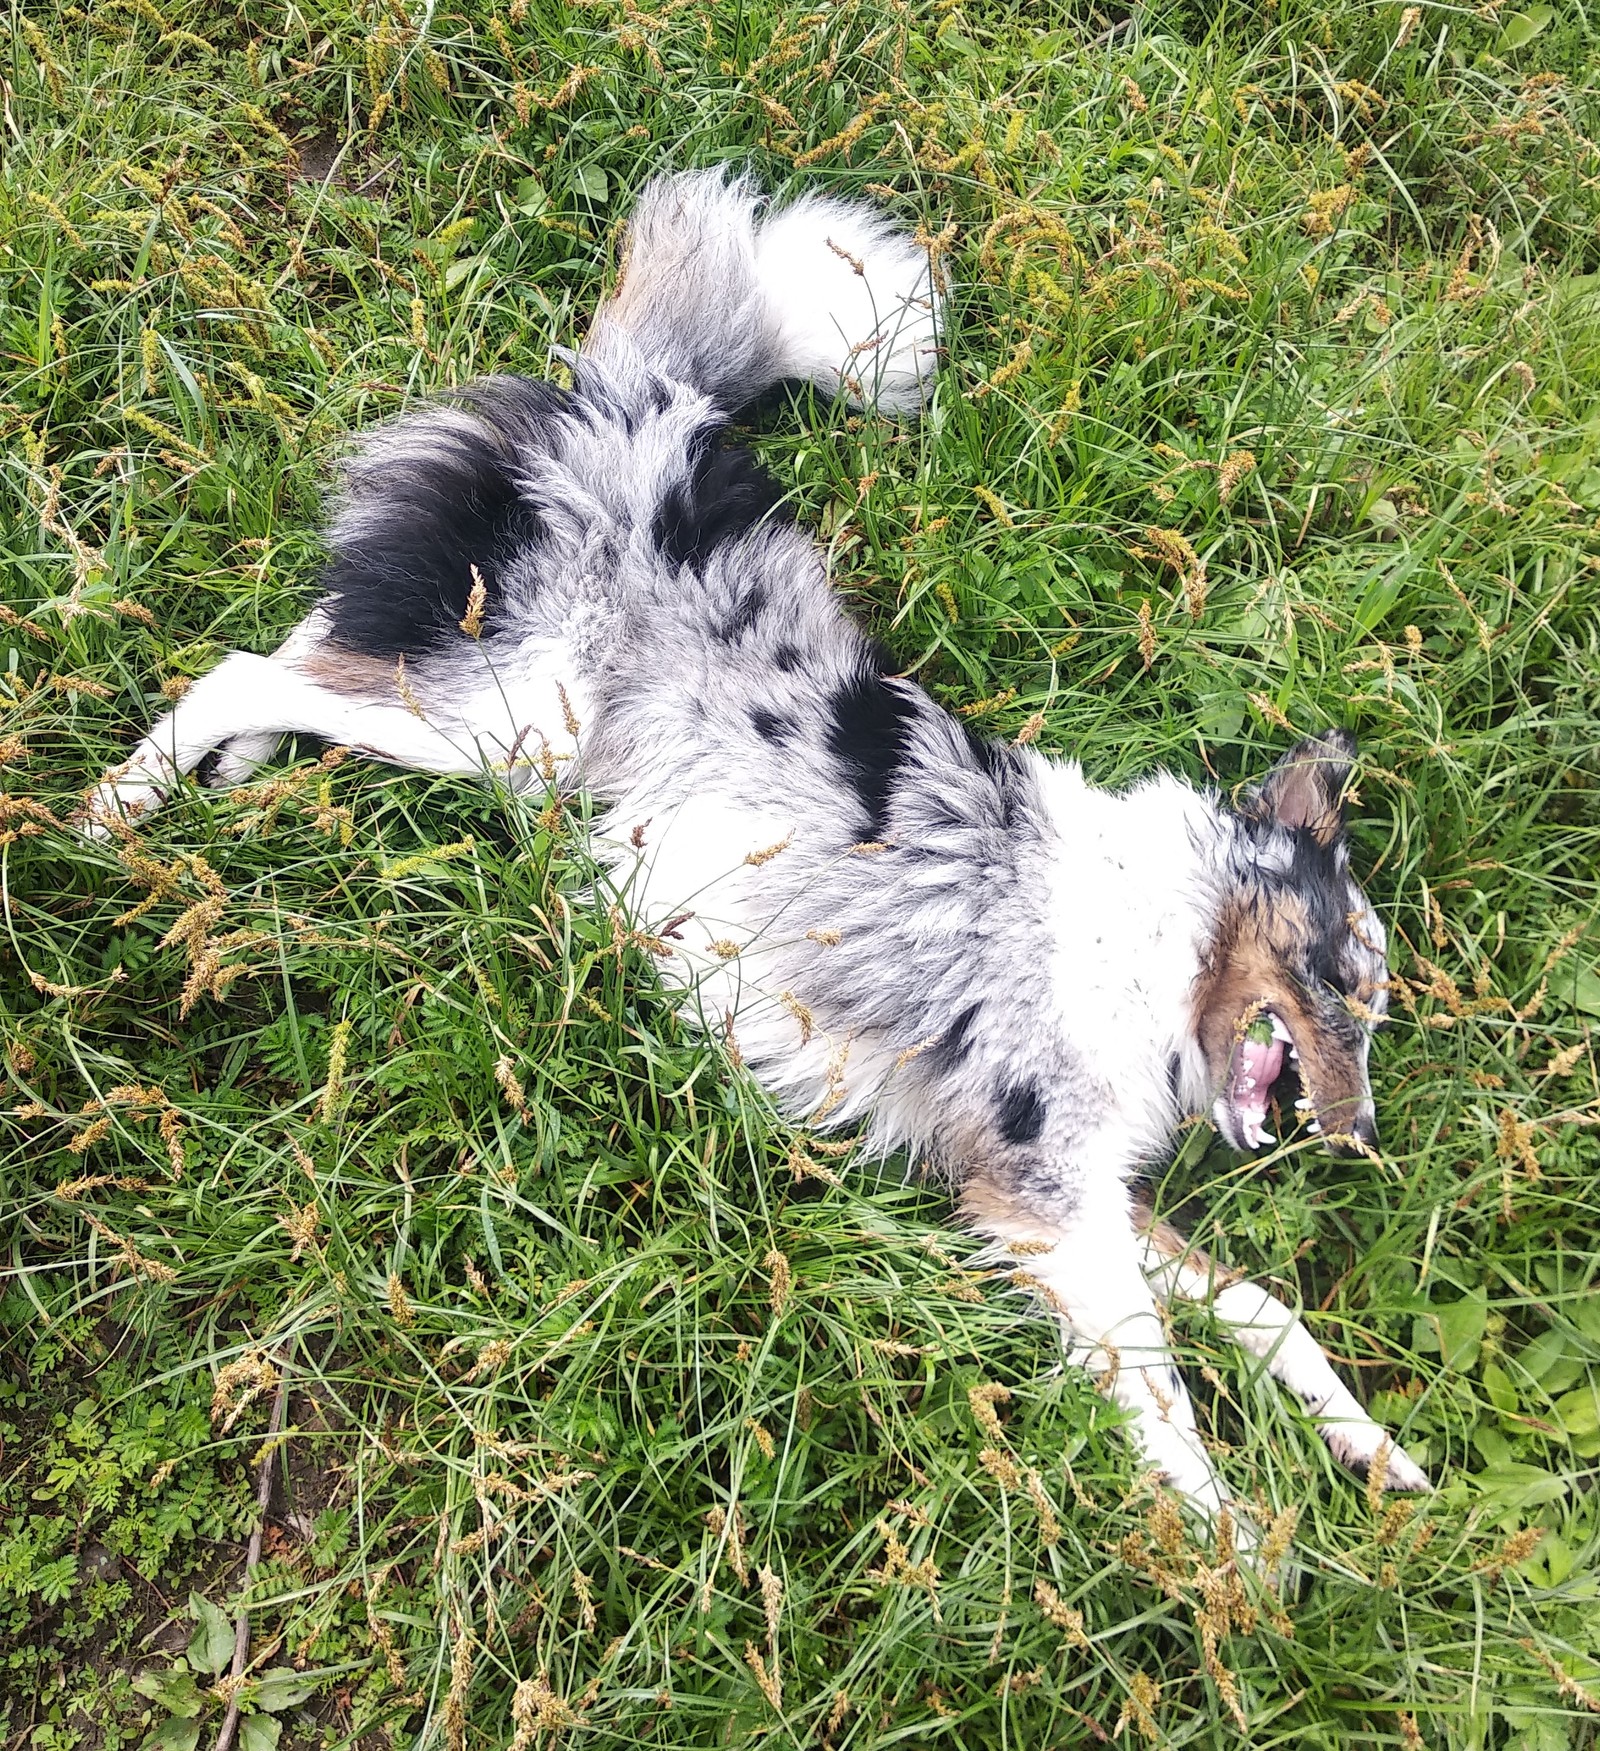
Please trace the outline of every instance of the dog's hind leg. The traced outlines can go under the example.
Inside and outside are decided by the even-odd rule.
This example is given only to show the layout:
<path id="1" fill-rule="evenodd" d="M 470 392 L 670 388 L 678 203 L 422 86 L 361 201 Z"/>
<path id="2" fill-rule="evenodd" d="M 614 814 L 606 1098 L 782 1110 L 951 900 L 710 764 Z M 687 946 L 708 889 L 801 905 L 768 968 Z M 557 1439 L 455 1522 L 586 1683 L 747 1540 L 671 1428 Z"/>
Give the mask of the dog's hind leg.
<path id="1" fill-rule="evenodd" d="M 257 767 L 269 761 L 278 749 L 282 736 L 276 729 L 236 735 L 218 746 L 213 771 L 207 781 L 216 788 L 225 788 L 247 782 Z M 327 632 L 326 617 L 315 609 L 291 631 L 269 660 L 280 665 L 294 664 L 324 643 Z"/>
<path id="2" fill-rule="evenodd" d="M 1385 1450 L 1384 1485 L 1389 1489 L 1422 1493 L 1432 1488 L 1424 1472 L 1367 1413 L 1336 1374 L 1329 1360 L 1295 1311 L 1261 1287 L 1223 1268 L 1166 1224 L 1154 1222 L 1148 1209 L 1135 1209 L 1144 1249 L 1146 1275 L 1164 1302 L 1176 1298 L 1208 1305 L 1226 1333 L 1305 1403 L 1319 1433 L 1337 1459 L 1359 1477 L 1368 1477 L 1381 1448 Z"/>
<path id="3" fill-rule="evenodd" d="M 398 679 L 377 675 L 372 661 L 352 657 L 343 675 L 332 663 L 326 664 L 322 681 L 281 660 L 235 651 L 191 687 L 172 712 L 158 722 L 125 762 L 108 773 L 88 803 L 84 832 L 104 837 L 108 818 L 144 818 L 159 807 L 170 787 L 215 748 L 241 739 L 251 748 L 291 733 L 309 734 L 412 770 L 469 775 L 483 772 L 507 750 L 485 745 L 471 730 L 446 730 L 429 721 L 416 701 L 400 695 Z"/>
<path id="4" fill-rule="evenodd" d="M 1189 1396 L 1171 1355 L 1153 1293 L 1141 1269 L 1139 1245 L 1130 1220 L 1128 1194 L 1121 1182 L 1088 1190 L 1068 1216 L 1056 1218 L 1029 1200 L 979 1175 L 964 1187 L 962 1210 L 969 1226 L 1015 1258 L 1024 1277 L 1061 1320 L 1072 1359 L 1098 1378 L 1111 1399 L 1131 1414 L 1130 1433 L 1149 1464 L 1159 1469 L 1177 1492 L 1213 1520 L 1231 1504 L 1200 1438 Z M 1249 1527 L 1237 1528 L 1241 1547 L 1253 1542 Z"/>

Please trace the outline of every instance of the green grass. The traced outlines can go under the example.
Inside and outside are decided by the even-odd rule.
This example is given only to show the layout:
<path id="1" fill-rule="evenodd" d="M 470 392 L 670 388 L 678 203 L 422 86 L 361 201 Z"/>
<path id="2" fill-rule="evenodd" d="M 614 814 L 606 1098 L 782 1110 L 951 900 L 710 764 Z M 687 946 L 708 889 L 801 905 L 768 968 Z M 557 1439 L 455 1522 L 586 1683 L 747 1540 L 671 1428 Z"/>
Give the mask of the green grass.
<path id="1" fill-rule="evenodd" d="M 247 1593 L 260 1667 L 304 1670 L 303 1695 L 254 1724 L 246 1748 L 305 1745 L 1047 1747 L 1087 1744 L 1561 1746 L 1593 1743 L 1600 1696 L 1600 1303 L 1596 1281 L 1600 612 L 1600 40 L 1583 5 L 1157 4 L 1122 13 L 975 0 L 661 7 L 145 0 L 20 9 L 11 1 L 0 174 L 1 998 L 10 1089 L 0 1167 L 0 1742 L 56 1750 L 190 1741 L 150 1696 L 195 1632 L 200 1688 L 217 1665 L 199 1595 L 233 1614 L 277 1366 L 291 1381 L 271 1532 Z M 1228 1602 L 1201 1548 L 1166 1549 L 1111 1407 L 1059 1363 L 1054 1333 L 948 1229 L 945 1192 L 858 1164 L 780 1126 L 722 1053 L 678 1026 L 643 955 L 588 901 L 581 818 L 305 750 L 250 794 L 187 793 L 124 848 L 83 845 L 60 823 L 172 691 L 233 646 L 267 650 L 309 601 L 319 490 L 340 432 L 487 369 L 535 372 L 584 328 L 634 190 L 656 168 L 736 158 L 783 187 L 871 188 L 945 247 L 957 281 L 946 366 L 927 420 L 895 429 L 799 397 L 766 416 L 755 442 L 829 546 L 837 585 L 936 695 L 992 733 L 1032 733 L 1113 783 L 1166 763 L 1228 785 L 1262 769 L 1295 730 L 1348 722 L 1364 739 L 1357 855 L 1396 942 L 1397 1024 L 1375 1055 L 1383 1161 L 1334 1164 L 1302 1144 L 1244 1164 L 1194 1129 L 1155 1194 L 1229 1261 L 1278 1284 L 1442 1487 L 1422 1504 L 1369 1502 L 1286 1399 L 1192 1310 L 1176 1326 L 1228 1478 L 1267 1510 L 1298 1506 L 1299 1596 Z M 222 1705 L 194 1688 L 196 1740 L 213 1743 Z"/>

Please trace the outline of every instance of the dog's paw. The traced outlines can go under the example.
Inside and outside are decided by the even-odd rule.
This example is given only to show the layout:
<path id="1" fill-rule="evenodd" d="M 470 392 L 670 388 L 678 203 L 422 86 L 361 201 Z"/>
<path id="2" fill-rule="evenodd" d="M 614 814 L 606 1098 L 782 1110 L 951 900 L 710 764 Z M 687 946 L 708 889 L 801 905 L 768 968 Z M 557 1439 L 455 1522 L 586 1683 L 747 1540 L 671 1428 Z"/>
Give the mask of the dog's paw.
<path id="1" fill-rule="evenodd" d="M 1432 1493 L 1433 1485 L 1421 1467 L 1377 1423 L 1342 1423 L 1325 1422 L 1318 1425 L 1331 1451 L 1344 1467 L 1363 1480 L 1370 1480 L 1377 1470 L 1383 1490 L 1410 1493 Z"/>
<path id="2" fill-rule="evenodd" d="M 270 760 L 277 750 L 280 738 L 276 735 L 266 736 L 239 735 L 222 744 L 213 755 L 204 781 L 210 788 L 227 789 L 248 783 L 257 775 L 257 769 Z"/>
<path id="3" fill-rule="evenodd" d="M 162 805 L 167 788 L 146 766 L 131 763 L 108 774 L 90 795 L 83 809 L 73 823 L 83 839 L 105 841 L 115 836 L 118 825 L 131 825 L 152 814 Z"/>

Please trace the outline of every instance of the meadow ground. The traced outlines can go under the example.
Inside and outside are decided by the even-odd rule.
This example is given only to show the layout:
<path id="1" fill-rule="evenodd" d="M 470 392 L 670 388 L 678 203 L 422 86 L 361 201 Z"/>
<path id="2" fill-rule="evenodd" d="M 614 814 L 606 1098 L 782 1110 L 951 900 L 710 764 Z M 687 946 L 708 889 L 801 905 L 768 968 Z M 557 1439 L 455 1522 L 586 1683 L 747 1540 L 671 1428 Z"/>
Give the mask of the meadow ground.
<path id="1" fill-rule="evenodd" d="M 215 1743 L 240 1599 L 253 1628 L 244 1746 L 581 1744 L 1046 1747 L 1101 1743 L 1560 1747 L 1593 1742 L 1600 1701 L 1600 1296 L 1595 1295 L 1600 427 L 1600 52 L 1584 4 L 1009 4 L 1004 0 L 589 4 L 134 0 L 33 8 L 12 2 L 0 71 L 0 557 L 0 854 L 6 1113 L 0 1172 L 0 1742 L 51 1750 Z M 1298 1548 L 1297 1595 L 1232 1580 L 1138 1478 L 1112 1409 L 1059 1361 L 1054 1332 L 945 1225 L 946 1195 L 778 1125 L 722 1052 L 684 1032 L 656 992 L 651 958 L 587 900 L 582 813 L 301 751 L 233 795 L 194 790 L 124 843 L 82 844 L 61 823 L 154 711 L 230 647 L 268 649 L 308 602 L 319 491 L 340 433 L 490 368 L 544 373 L 613 269 L 618 221 L 650 171 L 737 158 L 780 186 L 876 192 L 953 270 L 948 357 L 927 419 L 893 428 L 798 395 L 762 410 L 756 444 L 828 545 L 836 584 L 922 682 L 981 730 L 1075 752 L 1108 783 L 1166 762 L 1226 786 L 1262 769 L 1294 731 L 1347 722 L 1363 736 L 1357 851 L 1396 942 L 1396 1024 L 1375 1054 L 1383 1158 L 1334 1165 L 1302 1138 L 1246 1164 L 1195 1124 L 1154 1193 L 1224 1257 L 1277 1283 L 1442 1487 L 1432 1499 L 1383 1501 L 1337 1471 L 1303 1416 L 1192 1309 L 1175 1326 L 1226 1474 Z M 261 1561 L 244 1564 L 270 1420 L 284 1415 Z"/>

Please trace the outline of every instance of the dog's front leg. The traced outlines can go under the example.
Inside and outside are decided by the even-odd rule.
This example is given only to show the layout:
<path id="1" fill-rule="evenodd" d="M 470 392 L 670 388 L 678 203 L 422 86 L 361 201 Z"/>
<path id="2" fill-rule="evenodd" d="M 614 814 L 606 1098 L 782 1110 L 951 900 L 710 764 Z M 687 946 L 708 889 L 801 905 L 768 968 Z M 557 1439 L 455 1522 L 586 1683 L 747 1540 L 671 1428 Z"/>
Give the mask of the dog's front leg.
<path id="1" fill-rule="evenodd" d="M 1428 1492 L 1432 1486 L 1420 1467 L 1365 1410 L 1334 1370 L 1327 1356 L 1293 1309 L 1261 1287 L 1221 1267 L 1165 1223 L 1157 1223 L 1145 1205 L 1135 1209 L 1147 1278 L 1163 1301 L 1179 1298 L 1210 1306 L 1219 1323 L 1247 1353 L 1264 1361 L 1268 1372 L 1297 1394 L 1308 1407 L 1320 1435 L 1340 1462 L 1362 1479 L 1369 1479 L 1380 1453 L 1385 1455 L 1380 1477 L 1389 1491 Z"/>
<path id="2" fill-rule="evenodd" d="M 1172 1488 L 1212 1520 L 1230 1502 L 1200 1438 L 1191 1401 L 1171 1356 L 1153 1293 L 1142 1270 L 1140 1246 L 1133 1233 L 1130 1196 L 1120 1180 L 1085 1188 L 1063 1211 L 979 1175 L 966 1186 L 962 1209 L 970 1225 L 1009 1254 L 1060 1320 L 1071 1358 L 1099 1378 L 1111 1399 L 1131 1414 L 1129 1432 L 1147 1462 L 1162 1472 Z"/>

